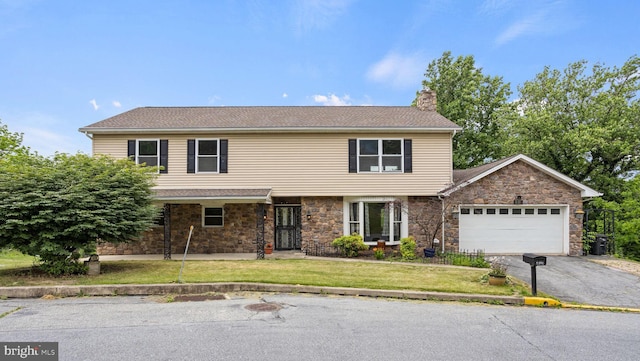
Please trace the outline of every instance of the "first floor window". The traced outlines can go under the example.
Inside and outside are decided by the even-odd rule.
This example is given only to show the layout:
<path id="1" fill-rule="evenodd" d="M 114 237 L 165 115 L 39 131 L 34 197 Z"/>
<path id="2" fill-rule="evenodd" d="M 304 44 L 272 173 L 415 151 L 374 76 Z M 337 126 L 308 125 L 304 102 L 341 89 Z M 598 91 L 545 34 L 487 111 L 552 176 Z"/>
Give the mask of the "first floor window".
<path id="1" fill-rule="evenodd" d="M 205 207 L 203 210 L 203 225 L 206 227 L 222 227 L 224 224 L 224 213 L 222 207 Z"/>
<path id="2" fill-rule="evenodd" d="M 348 203 L 348 228 L 349 234 L 357 233 L 361 235 L 365 242 L 375 242 L 379 241 L 392 242 L 398 242 L 402 236 L 407 232 L 402 230 L 406 228 L 405 217 L 399 203 L 395 201 L 377 200 L 373 199 L 371 200 L 353 201 Z"/>

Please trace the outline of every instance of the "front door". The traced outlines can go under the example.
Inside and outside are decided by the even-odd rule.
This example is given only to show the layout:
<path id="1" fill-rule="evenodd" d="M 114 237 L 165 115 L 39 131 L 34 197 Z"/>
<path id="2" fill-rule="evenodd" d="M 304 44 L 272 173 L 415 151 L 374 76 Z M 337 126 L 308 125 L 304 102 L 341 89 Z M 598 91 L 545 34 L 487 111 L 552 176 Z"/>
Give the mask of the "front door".
<path id="1" fill-rule="evenodd" d="M 286 250 L 301 249 L 301 206 L 275 206 L 275 250 Z"/>

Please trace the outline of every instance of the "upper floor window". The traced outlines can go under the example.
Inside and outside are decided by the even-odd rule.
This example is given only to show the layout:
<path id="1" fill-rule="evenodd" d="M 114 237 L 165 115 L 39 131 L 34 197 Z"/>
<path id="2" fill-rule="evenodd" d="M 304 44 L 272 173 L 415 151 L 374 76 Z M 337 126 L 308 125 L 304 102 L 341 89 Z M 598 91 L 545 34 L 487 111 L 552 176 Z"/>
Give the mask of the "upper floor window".
<path id="1" fill-rule="evenodd" d="M 228 139 L 187 139 L 187 173 L 228 173 Z"/>
<path id="2" fill-rule="evenodd" d="M 215 139 L 196 139 L 197 145 L 196 149 L 197 167 L 196 172 L 218 172 L 218 168 L 219 152 L 218 146 L 219 142 Z"/>
<path id="3" fill-rule="evenodd" d="M 349 173 L 412 173 L 412 158 L 411 139 L 349 139 Z"/>
<path id="4" fill-rule="evenodd" d="M 159 140 L 137 140 L 136 155 L 136 163 L 141 164 L 145 164 L 148 166 L 159 166 L 159 156 L 160 152 L 159 147 Z"/>
<path id="5" fill-rule="evenodd" d="M 358 160 L 360 172 L 402 172 L 402 139 L 359 139 L 359 155 Z"/>
<path id="6" fill-rule="evenodd" d="M 160 173 L 168 173 L 168 140 L 152 139 L 137 139 L 135 140 L 128 140 L 128 157 L 138 164 L 143 164 L 147 166 L 158 167 Z"/>

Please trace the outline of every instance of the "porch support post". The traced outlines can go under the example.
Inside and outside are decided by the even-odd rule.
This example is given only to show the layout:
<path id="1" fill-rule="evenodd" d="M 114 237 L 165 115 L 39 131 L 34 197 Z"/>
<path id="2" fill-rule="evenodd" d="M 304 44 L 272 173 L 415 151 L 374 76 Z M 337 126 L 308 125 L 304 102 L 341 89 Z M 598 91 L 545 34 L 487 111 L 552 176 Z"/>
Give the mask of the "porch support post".
<path id="1" fill-rule="evenodd" d="M 264 235 L 265 229 L 264 230 L 265 218 L 265 205 L 262 203 L 257 204 L 256 211 L 256 233 L 257 255 L 257 259 L 265 259 L 265 239 Z"/>
<path id="2" fill-rule="evenodd" d="M 171 204 L 165 202 L 164 207 L 164 260 L 171 260 Z"/>

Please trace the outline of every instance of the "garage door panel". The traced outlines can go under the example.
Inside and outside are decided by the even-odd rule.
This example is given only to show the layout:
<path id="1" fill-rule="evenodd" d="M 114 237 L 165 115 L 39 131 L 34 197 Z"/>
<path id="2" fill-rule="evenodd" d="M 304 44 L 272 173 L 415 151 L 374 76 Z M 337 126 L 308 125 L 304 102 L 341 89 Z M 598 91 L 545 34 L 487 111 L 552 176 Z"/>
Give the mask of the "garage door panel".
<path id="1" fill-rule="evenodd" d="M 460 215 L 460 232 L 459 249 L 464 250 L 483 250 L 487 253 L 509 254 L 530 252 L 539 253 L 563 253 L 564 227 L 565 220 L 562 213 L 556 210 L 562 207 L 554 207 L 554 214 L 547 208 L 545 214 L 540 214 L 536 211 L 532 214 L 527 214 L 521 209 L 521 214 L 512 214 L 514 208 L 508 208 L 508 214 L 487 214 L 486 209 L 482 209 L 482 214 L 474 214 L 473 207 L 469 213 Z"/>

